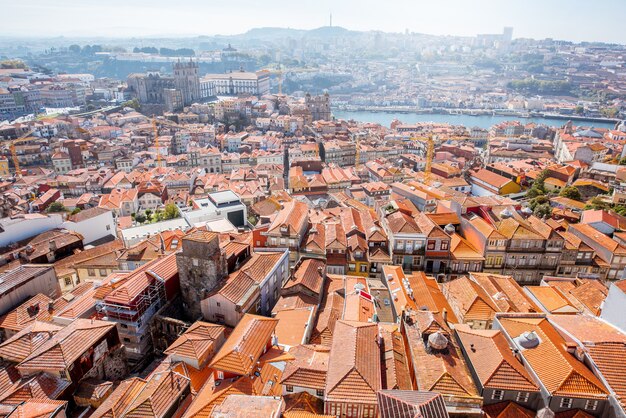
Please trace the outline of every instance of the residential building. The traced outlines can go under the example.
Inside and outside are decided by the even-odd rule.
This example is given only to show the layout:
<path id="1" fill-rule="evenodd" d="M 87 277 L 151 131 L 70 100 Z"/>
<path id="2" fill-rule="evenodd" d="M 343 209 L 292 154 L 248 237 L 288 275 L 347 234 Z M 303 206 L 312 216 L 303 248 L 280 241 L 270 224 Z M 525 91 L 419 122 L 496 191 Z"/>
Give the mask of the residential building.
<path id="1" fill-rule="evenodd" d="M 502 402 L 511 401 L 531 410 L 538 410 L 541 406 L 541 395 L 538 387 L 529 373 L 511 350 L 507 341 L 501 331 L 495 330 L 476 330 L 465 324 L 457 324 L 454 329 L 464 356 L 467 361 L 476 385 L 485 405 Z"/>
<path id="2" fill-rule="evenodd" d="M 602 381 L 589 369 L 583 358 L 576 356 L 576 346 L 569 343 L 548 320 L 544 314 L 502 314 L 497 316 L 494 322 L 494 329 L 501 331 L 506 338 L 510 346 L 514 348 L 521 361 L 540 389 L 543 405 L 555 413 L 578 409 L 588 414 L 601 416 L 609 411 L 609 391 Z"/>
<path id="3" fill-rule="evenodd" d="M 380 348 L 377 342 L 378 328 L 377 324 L 346 321 L 336 321 L 335 332 L 329 358 L 324 398 L 324 413 L 334 416 L 342 416 L 360 418 L 369 418 L 376 417 L 378 413 L 377 398 L 376 392 L 382 388 L 380 362 L 371 360 L 380 358 Z"/>
<path id="4" fill-rule="evenodd" d="M 170 254 L 141 266 L 133 272 L 121 274 L 115 279 L 103 286 L 99 292 L 101 296 L 96 306 L 98 318 L 119 324 L 120 337 L 125 348 L 131 366 L 139 365 L 147 359 L 153 347 L 149 332 L 150 320 L 158 310 L 176 295 L 180 288 L 178 271 L 175 254 Z"/>
<path id="5" fill-rule="evenodd" d="M 236 271 L 232 273 L 216 288 L 201 301 L 201 308 L 203 317 L 212 322 L 222 323 L 234 327 L 246 313 L 265 315 L 269 315 L 278 299 L 280 289 L 288 280 L 289 262 L 288 251 L 284 251 L 272 251 L 256 252 L 252 254 L 251 258 Z"/>

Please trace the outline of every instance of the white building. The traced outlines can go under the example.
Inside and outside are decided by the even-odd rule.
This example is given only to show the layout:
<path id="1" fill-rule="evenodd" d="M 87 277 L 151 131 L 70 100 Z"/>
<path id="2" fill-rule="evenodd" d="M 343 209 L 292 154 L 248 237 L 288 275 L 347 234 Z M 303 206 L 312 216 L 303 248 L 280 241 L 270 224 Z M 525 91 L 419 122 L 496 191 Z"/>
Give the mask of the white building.
<path id="1" fill-rule="evenodd" d="M 84 237 L 83 242 L 84 246 L 90 244 L 96 241 L 111 236 L 116 237 L 116 226 L 112 211 L 99 207 L 94 207 L 82 211 L 69 217 L 67 221 L 61 227 L 80 234 Z"/>
<path id="2" fill-rule="evenodd" d="M 610 284 L 609 291 L 607 296 L 603 303 L 600 317 L 610 323 L 624 331 L 626 331 L 626 280 L 621 280 Z"/>
<path id="3" fill-rule="evenodd" d="M 270 93 L 269 73 L 265 72 L 251 72 L 239 71 L 223 74 L 208 74 L 201 78 L 201 93 L 203 88 L 202 86 L 205 85 L 204 90 L 207 94 L 211 92 L 210 84 L 213 84 L 213 95 L 247 95 L 262 96 Z"/>
<path id="4" fill-rule="evenodd" d="M 0 247 L 5 247 L 10 244 L 19 242 L 35 236 L 44 232 L 60 227 L 63 222 L 62 214 L 46 214 L 34 213 L 21 215 L 11 218 L 10 217 L 0 219 Z"/>
<path id="5" fill-rule="evenodd" d="M 223 219 L 227 220 L 236 227 L 247 225 L 247 207 L 242 202 L 239 196 L 233 192 L 229 190 L 220 192 L 210 193 L 207 198 L 197 199 L 193 199 L 193 208 L 189 210 L 181 210 L 182 215 L 187 221 L 189 225 L 198 227 L 203 226 L 208 222 Z"/>

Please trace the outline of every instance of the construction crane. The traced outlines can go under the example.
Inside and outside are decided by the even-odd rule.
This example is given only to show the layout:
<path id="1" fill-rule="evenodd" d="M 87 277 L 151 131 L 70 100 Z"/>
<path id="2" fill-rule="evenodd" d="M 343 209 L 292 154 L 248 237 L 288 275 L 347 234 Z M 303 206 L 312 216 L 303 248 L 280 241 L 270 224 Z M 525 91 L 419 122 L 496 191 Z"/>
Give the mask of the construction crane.
<path id="1" fill-rule="evenodd" d="M 161 167 L 161 155 L 159 145 L 158 131 L 157 122 L 156 118 L 153 118 L 152 121 L 153 129 L 155 138 L 154 140 L 157 156 L 157 167 Z"/>
<path id="2" fill-rule="evenodd" d="M 18 157 L 16 151 L 15 144 L 16 144 L 33 140 L 33 137 L 29 136 L 35 131 L 32 129 L 25 134 L 16 139 L 9 142 L 9 148 L 14 166 L 15 174 L 17 177 L 21 177 L 21 171 Z"/>
<path id="3" fill-rule="evenodd" d="M 153 116 L 152 122 L 155 139 L 155 146 L 157 154 L 157 166 L 160 167 L 161 165 L 161 155 L 159 147 L 158 124 L 166 125 L 171 127 L 184 128 L 180 125 L 165 119 L 158 119 Z"/>
<path id="4" fill-rule="evenodd" d="M 435 140 L 432 135 L 428 137 L 411 137 L 410 140 L 413 141 L 417 141 L 422 142 L 426 144 L 426 162 L 424 170 L 424 182 L 427 186 L 430 182 L 430 177 L 431 173 L 432 161 L 434 157 L 434 146 Z"/>

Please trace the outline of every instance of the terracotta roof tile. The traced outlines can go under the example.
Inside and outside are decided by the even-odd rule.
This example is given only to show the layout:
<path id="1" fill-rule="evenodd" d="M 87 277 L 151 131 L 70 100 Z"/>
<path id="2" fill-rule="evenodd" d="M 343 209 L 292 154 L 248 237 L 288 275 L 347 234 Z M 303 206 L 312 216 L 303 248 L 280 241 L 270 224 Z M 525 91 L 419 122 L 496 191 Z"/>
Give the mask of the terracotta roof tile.
<path id="1" fill-rule="evenodd" d="M 177 339 L 164 351 L 165 354 L 197 360 L 199 365 L 203 365 L 208 358 L 218 347 L 216 347 L 220 338 L 223 338 L 225 329 L 223 326 L 200 321 L 198 321 L 193 324 Z"/>
<path id="2" fill-rule="evenodd" d="M 235 328 L 222 347 L 210 363 L 210 367 L 221 370 L 243 375 L 250 373 L 269 342 L 275 330 L 278 320 L 270 318 L 247 314 L 245 314 Z"/>
<path id="3" fill-rule="evenodd" d="M 523 366 L 513 354 L 503 334 L 497 330 L 474 330 L 464 324 L 456 324 L 455 330 L 471 364 L 483 387 L 488 388 L 514 391 L 537 392 L 539 389 Z"/>
<path id="4" fill-rule="evenodd" d="M 602 399 L 606 399 L 608 394 L 607 390 L 597 377 L 581 362 L 572 354 L 567 351 L 564 339 L 544 316 L 538 315 L 529 315 L 527 316 L 503 316 L 498 318 L 502 327 L 509 336 L 514 339 L 526 332 L 535 332 L 539 339 L 539 343 L 536 347 L 524 349 L 520 344 L 518 348 L 525 359 L 546 388 L 553 395 L 567 397 L 586 397 Z"/>
<path id="5" fill-rule="evenodd" d="M 326 377 L 328 370 L 330 351 L 329 347 L 318 345 L 299 345 L 290 349 L 289 353 L 293 355 L 295 359 L 286 363 L 281 384 L 324 390 L 326 383 Z"/>
<path id="6" fill-rule="evenodd" d="M 380 355 L 379 347 L 376 341 L 378 334 L 378 328 L 376 324 L 344 321 L 338 321 L 336 326 L 332 344 L 325 390 L 327 401 L 343 402 L 357 401 L 376 404 L 376 391 L 381 390 L 381 375 L 380 362 L 371 359 L 378 359 Z"/>

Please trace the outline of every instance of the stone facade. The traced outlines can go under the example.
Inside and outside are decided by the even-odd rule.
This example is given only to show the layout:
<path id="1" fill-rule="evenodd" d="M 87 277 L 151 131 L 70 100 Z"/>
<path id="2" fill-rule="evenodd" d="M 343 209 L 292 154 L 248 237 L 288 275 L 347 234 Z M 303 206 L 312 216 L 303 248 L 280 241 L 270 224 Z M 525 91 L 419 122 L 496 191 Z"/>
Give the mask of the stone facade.
<path id="1" fill-rule="evenodd" d="M 200 81 L 198 73 L 198 64 L 190 60 L 189 62 L 182 62 L 180 61 L 174 64 L 174 76 L 176 88 L 181 93 L 183 105 L 189 105 L 200 99 Z"/>
<path id="2" fill-rule="evenodd" d="M 308 92 L 305 97 L 305 104 L 311 115 L 312 120 L 315 121 L 319 120 L 330 121 L 331 119 L 330 101 L 329 94 L 327 93 L 317 96 L 311 96 Z"/>
<path id="3" fill-rule="evenodd" d="M 182 239 L 182 252 L 177 254 L 177 260 L 183 304 L 190 319 L 195 320 L 201 318 L 201 302 L 227 275 L 227 262 L 219 246 L 219 234 L 202 231 L 198 231 Z"/>

